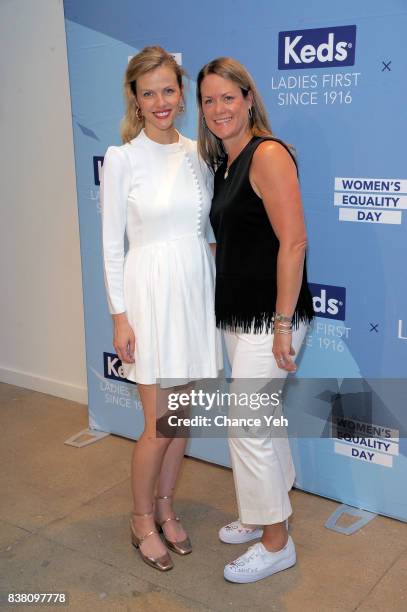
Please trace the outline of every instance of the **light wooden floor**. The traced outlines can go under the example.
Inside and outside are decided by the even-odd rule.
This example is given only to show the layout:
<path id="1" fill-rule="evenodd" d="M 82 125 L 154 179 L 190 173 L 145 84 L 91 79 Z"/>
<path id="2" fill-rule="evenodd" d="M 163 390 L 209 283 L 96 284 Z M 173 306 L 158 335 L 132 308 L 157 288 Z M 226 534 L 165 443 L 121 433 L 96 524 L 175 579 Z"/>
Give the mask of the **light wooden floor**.
<path id="1" fill-rule="evenodd" d="M 228 584 L 223 577 L 223 566 L 246 549 L 245 545 L 232 546 L 223 544 L 217 538 L 217 528 L 235 518 L 235 505 L 231 470 L 186 458 L 177 498 L 177 508 L 193 542 L 194 552 L 185 558 L 173 554 L 174 570 L 162 574 L 144 564 L 130 543 L 128 522 L 131 503 L 129 474 L 131 453 L 134 442 L 115 436 L 110 436 L 90 446 L 79 449 L 62 444 L 66 439 L 87 426 L 87 407 L 50 396 L 0 383 L 0 423 L 2 434 L 0 449 L 0 591 L 70 592 L 69 610 L 87 611 L 110 610 L 163 611 L 167 612 L 188 610 L 237 611 L 392 612 L 407 610 L 407 524 L 379 516 L 353 536 L 340 535 L 324 528 L 324 523 L 338 504 L 329 500 L 294 490 L 291 498 L 295 514 L 290 519 L 291 533 L 296 544 L 298 561 L 295 567 L 252 585 Z M 15 610 L 43 608 L 18 606 Z"/>

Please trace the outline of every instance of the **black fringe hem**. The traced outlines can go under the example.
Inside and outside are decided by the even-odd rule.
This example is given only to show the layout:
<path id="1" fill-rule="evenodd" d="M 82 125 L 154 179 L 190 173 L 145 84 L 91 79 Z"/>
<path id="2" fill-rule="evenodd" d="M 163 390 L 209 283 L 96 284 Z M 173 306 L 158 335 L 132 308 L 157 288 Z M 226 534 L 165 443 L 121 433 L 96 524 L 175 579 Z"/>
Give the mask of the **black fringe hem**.
<path id="1" fill-rule="evenodd" d="M 273 331 L 273 313 L 267 312 L 246 314 L 240 313 L 220 313 L 216 312 L 216 324 L 218 328 L 223 330 L 240 333 L 252 333 L 256 334 L 265 332 L 266 333 Z M 301 322 L 308 324 L 313 320 L 315 314 L 305 309 L 294 311 L 292 322 L 293 329 L 297 329 Z"/>

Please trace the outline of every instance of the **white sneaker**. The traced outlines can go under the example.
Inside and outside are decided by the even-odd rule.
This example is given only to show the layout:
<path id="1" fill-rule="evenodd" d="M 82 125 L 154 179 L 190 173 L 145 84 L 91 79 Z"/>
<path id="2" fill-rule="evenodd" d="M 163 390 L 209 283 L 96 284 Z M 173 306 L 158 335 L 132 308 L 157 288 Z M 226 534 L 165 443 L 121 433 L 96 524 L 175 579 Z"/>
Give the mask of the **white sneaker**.
<path id="1" fill-rule="evenodd" d="M 224 576 L 226 580 L 237 583 L 244 583 L 255 582 L 292 566 L 296 563 L 296 556 L 295 547 L 291 536 L 288 536 L 288 541 L 284 548 L 277 552 L 271 552 L 267 550 L 261 542 L 259 542 L 249 547 L 246 553 L 245 553 L 229 564 L 225 566 L 224 572 Z"/>
<path id="2" fill-rule="evenodd" d="M 218 534 L 221 541 L 227 543 L 231 544 L 235 544 L 246 543 L 253 540 L 262 538 L 263 532 L 263 528 L 248 528 L 243 526 L 239 520 L 237 520 L 228 524 L 220 529 Z"/>

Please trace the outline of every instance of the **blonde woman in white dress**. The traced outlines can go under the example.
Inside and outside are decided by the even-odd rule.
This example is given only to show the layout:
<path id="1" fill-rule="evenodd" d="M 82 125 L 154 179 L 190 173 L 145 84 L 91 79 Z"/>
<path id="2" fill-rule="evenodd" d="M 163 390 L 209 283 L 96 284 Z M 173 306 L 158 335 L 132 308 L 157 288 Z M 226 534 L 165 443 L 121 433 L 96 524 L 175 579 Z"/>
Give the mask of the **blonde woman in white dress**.
<path id="1" fill-rule="evenodd" d="M 130 526 L 133 545 L 137 547 L 143 560 L 154 568 L 165 571 L 174 567 L 168 548 L 179 554 L 188 554 L 192 549 L 187 534 L 173 511 L 172 499 L 187 439 L 156 437 L 156 404 L 167 397 L 179 380 L 188 381 L 217 376 L 222 364 L 220 340 L 216 330 L 214 312 L 214 263 L 209 244 L 213 239 L 208 217 L 211 201 L 211 176 L 198 156 L 195 142 L 181 135 L 173 126 L 177 115 L 184 110 L 182 69 L 170 55 L 160 47 L 147 47 L 130 60 L 125 76 L 126 114 L 122 124 L 123 146 L 109 146 L 104 159 L 101 188 L 103 231 L 104 270 L 109 309 L 113 320 L 113 344 L 129 380 L 137 382 L 144 413 L 145 427 L 134 448 L 132 467 L 133 512 Z M 129 244 L 128 252 L 124 253 L 125 233 Z M 164 539 L 157 532 L 162 528 Z"/>

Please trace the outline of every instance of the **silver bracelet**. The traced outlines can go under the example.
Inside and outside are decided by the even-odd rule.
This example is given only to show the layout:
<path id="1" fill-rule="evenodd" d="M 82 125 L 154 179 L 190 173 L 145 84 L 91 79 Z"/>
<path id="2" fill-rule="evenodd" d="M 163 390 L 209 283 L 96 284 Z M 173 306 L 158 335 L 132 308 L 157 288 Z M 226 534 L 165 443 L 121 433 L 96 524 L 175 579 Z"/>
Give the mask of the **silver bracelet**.
<path id="1" fill-rule="evenodd" d="M 281 313 L 277 312 L 275 312 L 273 316 L 273 321 L 276 322 L 287 323 L 292 324 L 292 317 L 290 317 Z"/>
<path id="2" fill-rule="evenodd" d="M 281 334 L 291 334 L 293 325 L 292 322 L 292 317 L 289 317 L 281 313 L 276 312 L 273 316 L 273 332 Z"/>

